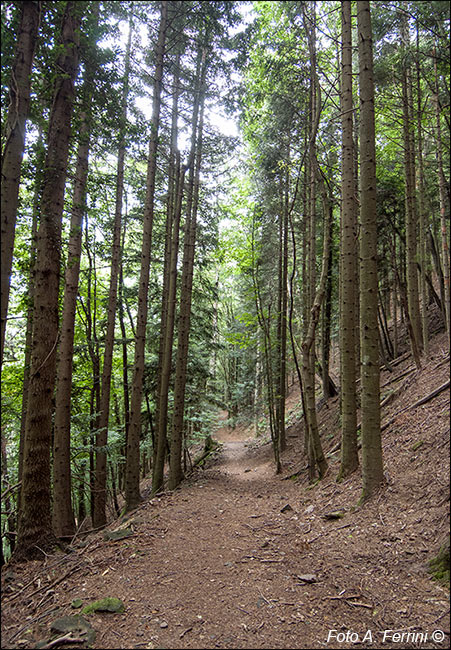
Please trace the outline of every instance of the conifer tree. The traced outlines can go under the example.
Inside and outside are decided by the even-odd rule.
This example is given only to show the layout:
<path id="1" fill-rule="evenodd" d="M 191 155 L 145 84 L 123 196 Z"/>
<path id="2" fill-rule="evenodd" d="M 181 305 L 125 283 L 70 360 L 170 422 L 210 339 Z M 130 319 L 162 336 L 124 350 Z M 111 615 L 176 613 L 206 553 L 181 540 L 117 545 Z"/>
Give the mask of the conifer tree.
<path id="1" fill-rule="evenodd" d="M 371 497 L 383 481 L 383 468 L 381 439 L 379 345 L 377 310 L 378 304 L 378 272 L 376 190 L 376 167 L 373 58 L 373 48 L 370 6 L 369 1 L 360 1 L 357 7 L 359 67 L 360 127 L 359 137 L 360 141 L 360 295 L 361 365 L 361 414 L 363 487 L 362 501 Z"/>
<path id="2" fill-rule="evenodd" d="M 27 557 L 41 555 L 41 550 L 53 542 L 51 515 L 50 457 L 52 416 L 52 401 L 56 375 L 56 351 L 58 340 L 58 310 L 63 202 L 67 169 L 75 79 L 78 71 L 78 56 L 80 15 L 85 3 L 67 2 L 61 25 L 61 51 L 57 61 L 55 72 L 54 100 L 50 117 L 41 203 L 41 218 L 37 238 L 37 245 L 33 323 L 32 354 L 25 431 L 21 503 L 17 543 L 15 555 Z"/>
<path id="3" fill-rule="evenodd" d="M 127 444 L 126 469 L 126 508 L 131 511 L 141 500 L 139 487 L 140 471 L 140 460 L 139 445 L 141 430 L 141 408 L 143 393 L 144 365 L 144 359 L 146 335 L 150 266 L 154 213 L 155 183 L 157 167 L 158 143 L 165 43 L 168 24 L 168 0 L 162 0 L 161 5 L 159 31 L 155 51 L 155 69 L 152 118 L 151 123 L 151 136 L 149 146 L 146 188 L 146 196 L 144 208 L 142 246 L 135 348 L 133 381 L 132 386 L 130 421 Z"/>
<path id="4" fill-rule="evenodd" d="M 2 149 L 1 188 L 1 300 L 0 323 L 1 330 L 0 367 L 3 361 L 4 345 L 10 286 L 10 277 L 12 265 L 16 219 L 17 213 L 22 160 L 25 146 L 26 123 L 28 116 L 30 101 L 31 72 L 37 39 L 41 10 L 41 2 L 24 1 L 20 4 L 21 15 L 18 28 L 15 60 L 12 68 L 9 92 L 9 107 L 6 126 L 5 143 Z"/>

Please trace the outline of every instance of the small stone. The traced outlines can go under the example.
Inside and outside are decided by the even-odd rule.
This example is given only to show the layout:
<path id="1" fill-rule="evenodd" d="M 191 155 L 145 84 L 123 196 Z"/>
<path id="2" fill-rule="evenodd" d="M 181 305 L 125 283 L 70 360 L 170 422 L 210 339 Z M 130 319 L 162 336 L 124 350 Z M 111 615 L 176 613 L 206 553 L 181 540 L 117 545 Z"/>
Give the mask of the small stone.
<path id="1" fill-rule="evenodd" d="M 317 579 L 316 575 L 312 574 L 306 574 L 302 575 L 298 575 L 297 578 L 301 581 L 305 583 L 314 583 L 318 580 Z"/>
<path id="2" fill-rule="evenodd" d="M 310 505 L 306 508 L 304 512 L 306 513 L 304 514 L 309 514 L 313 512 L 314 508 L 314 505 L 312 504 Z"/>
<path id="3" fill-rule="evenodd" d="M 290 504 L 286 504 L 280 511 L 282 513 L 289 512 L 287 511 L 292 511 L 293 509 Z"/>
<path id="4" fill-rule="evenodd" d="M 164 629 L 167 628 L 168 628 L 168 623 L 165 621 L 164 621 L 160 623 L 160 628 Z"/>

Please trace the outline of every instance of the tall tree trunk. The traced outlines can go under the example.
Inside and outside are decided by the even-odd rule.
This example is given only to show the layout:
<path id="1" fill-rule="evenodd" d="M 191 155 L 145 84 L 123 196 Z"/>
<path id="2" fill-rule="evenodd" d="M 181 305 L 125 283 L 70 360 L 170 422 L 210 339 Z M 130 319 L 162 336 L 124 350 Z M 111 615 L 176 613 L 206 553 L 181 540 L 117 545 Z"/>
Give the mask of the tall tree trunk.
<path id="1" fill-rule="evenodd" d="M 100 368 L 99 345 L 97 333 L 97 319 L 96 315 L 97 295 L 96 266 L 95 268 L 95 249 L 91 253 L 89 237 L 88 217 L 87 214 L 85 220 L 86 224 L 84 229 L 85 235 L 85 250 L 88 260 L 88 267 L 86 277 L 87 287 L 86 292 L 87 298 L 85 306 L 81 294 L 79 294 L 79 303 L 85 318 L 84 322 L 85 328 L 88 354 L 91 362 L 92 370 L 92 383 L 90 393 L 90 407 L 89 420 L 90 424 L 89 439 L 89 475 L 90 497 L 90 509 L 91 519 L 94 520 L 94 485 L 95 471 L 94 456 L 95 438 L 96 418 L 100 408 Z M 81 311 L 79 313 L 81 317 Z"/>
<path id="2" fill-rule="evenodd" d="M 96 468 L 94 494 L 94 527 L 103 526 L 106 522 L 107 451 L 111 382 L 116 314 L 118 280 L 120 269 L 121 240 L 122 230 L 122 210 L 124 187 L 125 149 L 125 135 L 127 116 L 127 106 L 129 90 L 130 55 L 133 27 L 133 20 L 130 16 L 129 23 L 129 31 L 125 55 L 124 74 L 120 127 L 120 140 L 118 154 L 116 182 L 115 212 L 113 228 L 113 239 L 111 253 L 110 279 L 107 314 L 107 321 L 101 383 L 101 393 L 100 410 L 96 424 Z"/>
<path id="3" fill-rule="evenodd" d="M 62 49 L 57 64 L 54 98 L 49 124 L 48 143 L 41 204 L 41 220 L 38 232 L 33 325 L 33 346 L 25 436 L 21 513 L 18 529 L 17 555 L 27 557 L 35 556 L 38 546 L 42 549 L 53 542 L 51 527 L 50 459 L 52 414 L 52 400 L 56 376 L 56 350 L 58 339 L 58 310 L 62 217 L 74 93 L 74 83 L 78 68 L 79 8 L 83 3 L 68 2 L 65 8 L 62 27 L 61 45 Z"/>
<path id="4" fill-rule="evenodd" d="M 320 368 L 323 390 L 323 395 L 326 400 L 337 395 L 338 391 L 330 375 L 330 360 L 331 338 L 332 293 L 333 289 L 333 276 L 334 252 L 333 248 L 334 234 L 334 224 L 332 221 L 331 244 L 327 268 L 327 277 L 326 290 L 324 302 L 324 308 L 322 312 L 321 335 L 321 368 Z"/>
<path id="5" fill-rule="evenodd" d="M 9 494 L 4 497 L 2 496 L 2 516 L 5 515 L 5 519 L 2 518 L 2 523 L 0 531 L 1 535 L 1 565 L 5 564 L 5 558 L 3 542 L 3 538 L 7 537 L 10 552 L 8 555 L 14 552 L 15 542 L 15 528 L 16 530 L 15 520 L 17 511 L 13 505 L 15 499 Z M 7 491 L 10 486 L 8 470 L 8 461 L 6 444 L 6 440 L 2 431 L 1 433 L 1 487 L 2 495 Z"/>
<path id="6" fill-rule="evenodd" d="M 9 91 L 9 106 L 6 125 L 6 138 L 2 153 L 1 184 L 2 188 L 1 195 L 1 299 L 0 322 L 1 331 L 0 368 L 3 362 L 4 347 L 13 254 L 21 168 L 25 144 L 26 121 L 28 117 L 30 101 L 31 72 L 38 32 L 42 2 L 23 1 L 21 5 L 21 15 L 18 32 L 15 59 L 12 69 Z"/>
<path id="7" fill-rule="evenodd" d="M 195 155 L 190 175 L 187 202 L 183 261 L 182 268 L 180 304 L 178 327 L 178 339 L 176 368 L 174 384 L 174 408 L 170 452 L 170 463 L 169 488 L 174 489 L 181 481 L 183 477 L 182 466 L 182 454 L 185 408 L 185 398 L 191 317 L 192 292 L 195 252 L 200 175 L 202 155 L 202 145 L 206 74 L 207 70 L 207 51 L 203 49 L 201 55 L 201 68 L 197 95 L 194 102 L 198 104 L 199 118 L 196 130 L 197 117 L 193 124 L 192 155 Z M 157 484 L 153 489 L 159 488 Z"/>
<path id="8" fill-rule="evenodd" d="M 332 205 L 327 193 L 324 181 L 321 177 L 319 167 L 316 165 L 317 177 L 321 187 L 324 216 L 324 226 L 322 268 L 319 282 L 310 312 L 306 334 L 302 343 L 302 356 L 301 373 L 305 396 L 308 445 L 309 467 L 309 479 L 313 480 L 318 472 L 319 479 L 324 476 L 328 468 L 328 464 L 323 452 L 318 428 L 315 395 L 315 373 L 312 374 L 312 356 L 314 364 L 315 354 L 315 333 L 320 318 L 321 306 L 324 300 L 327 282 L 328 263 L 331 239 Z"/>
<path id="9" fill-rule="evenodd" d="M 73 536 L 75 529 L 75 522 L 72 504 L 70 448 L 71 414 L 71 397 L 76 305 L 79 282 L 83 218 L 86 207 L 86 194 L 92 111 L 92 92 L 93 70 L 88 60 L 82 111 L 80 117 L 80 128 L 73 197 L 65 281 L 63 308 L 57 366 L 57 381 L 56 386 L 53 449 L 53 530 L 57 537 Z M 93 8 L 96 25 L 98 21 L 99 3 L 95 1 Z"/>
<path id="10" fill-rule="evenodd" d="M 278 368 L 277 377 L 278 383 L 276 405 L 276 413 L 278 432 L 277 436 L 281 453 L 286 447 L 285 418 L 286 380 L 287 325 L 288 257 L 288 223 L 289 207 L 288 203 L 289 191 L 289 173 L 288 168 L 280 181 L 279 248 L 279 276 L 277 328 L 277 352 L 278 358 L 277 362 Z M 287 147 L 287 165 L 289 162 L 289 147 Z"/>
<path id="11" fill-rule="evenodd" d="M 302 375 L 306 407 L 306 422 L 307 448 L 309 460 L 309 477 L 312 481 L 317 470 L 321 478 L 327 470 L 327 462 L 322 451 L 317 422 L 315 387 L 315 345 L 316 329 L 325 292 L 327 277 L 327 264 L 329 255 L 330 237 L 330 228 L 329 211 L 327 205 L 327 197 L 323 196 L 324 218 L 324 235 L 323 264 L 320 284 L 316 290 L 316 188 L 319 180 L 324 191 L 324 181 L 320 177 L 317 159 L 316 139 L 320 117 L 321 96 L 316 65 L 316 14 L 313 6 L 313 15 L 308 18 L 304 9 L 304 21 L 306 25 L 311 71 L 309 154 L 308 165 L 309 169 L 308 230 L 308 296 L 306 320 L 304 325 L 305 329 L 305 334 L 302 345 Z"/>
<path id="12" fill-rule="evenodd" d="M 78 148 L 68 250 L 68 256 L 66 268 L 63 306 L 57 367 L 57 380 L 55 398 L 55 408 L 53 454 L 53 530 L 58 537 L 74 535 L 75 523 L 72 509 L 70 451 L 71 405 L 72 374 L 76 307 L 78 290 L 82 237 L 83 214 L 85 209 L 86 186 L 88 171 L 89 139 L 90 141 L 89 104 L 81 116 L 80 143 Z"/>
<path id="13" fill-rule="evenodd" d="M 34 278 L 36 258 L 36 248 L 38 224 L 38 218 L 40 207 L 40 200 L 43 178 L 43 170 L 45 159 L 45 149 L 42 137 L 42 131 L 40 130 L 37 144 L 35 186 L 34 190 L 32 214 L 31 245 L 29 260 L 29 267 L 27 283 L 27 307 L 25 341 L 24 372 L 22 392 L 18 467 L 18 481 L 22 480 L 25 431 L 29 386 L 32 346 L 33 309 L 34 297 Z M 21 502 L 21 488 L 19 488 L 17 500 L 18 517 L 20 512 Z"/>
<path id="14" fill-rule="evenodd" d="M 409 314 L 415 341 L 411 344 L 422 350 L 422 341 L 417 264 L 417 208 L 415 186 L 415 168 L 414 127 L 411 96 L 412 90 L 411 71 L 408 59 L 409 34 L 407 20 L 407 16 L 403 14 L 401 25 L 401 35 L 404 58 L 402 68 L 403 129 L 404 149 L 405 182 L 406 192 L 406 252 L 407 274 L 407 291 Z"/>
<path id="15" fill-rule="evenodd" d="M 124 315 L 124 291 L 123 268 L 122 261 L 120 265 L 119 284 L 119 321 L 121 330 L 122 344 L 122 365 L 124 413 L 125 446 L 123 454 L 125 457 L 125 452 L 128 436 L 128 431 L 130 416 L 129 380 L 128 371 L 128 357 L 127 334 Z M 125 228 L 124 230 L 123 245 L 124 247 L 125 237 Z M 119 486 L 121 487 L 121 481 L 119 480 Z"/>
<path id="16" fill-rule="evenodd" d="M 258 268 L 260 263 L 256 255 L 255 240 L 255 215 L 252 220 L 252 235 L 251 242 L 252 258 L 252 278 L 256 311 L 259 326 L 262 334 L 263 342 L 263 369 L 266 377 L 267 407 L 269 419 L 269 426 L 276 468 L 276 473 L 281 473 L 280 452 L 279 442 L 277 437 L 278 429 L 275 424 L 276 417 L 275 408 L 272 354 L 271 317 L 271 304 L 268 305 L 266 317 L 261 293 L 260 280 L 258 276 Z"/>
<path id="17" fill-rule="evenodd" d="M 377 319 L 378 292 L 377 243 L 376 177 L 374 94 L 373 55 L 370 2 L 361 0 L 357 6 L 359 66 L 360 112 L 360 184 L 361 188 L 360 203 L 361 240 L 360 245 L 360 319 L 361 341 L 361 417 L 363 486 L 362 501 L 370 498 L 383 481 L 383 470 L 380 419 L 380 381 L 379 358 L 379 339 Z"/>
<path id="18" fill-rule="evenodd" d="M 341 79 L 342 165 L 341 193 L 342 197 L 341 216 L 341 272 L 340 317 L 341 365 L 340 363 L 342 427 L 341 462 L 338 479 L 342 480 L 358 467 L 357 436 L 356 364 L 356 313 L 355 309 L 357 286 L 357 213 L 358 200 L 355 193 L 353 123 L 352 50 L 351 0 L 342 2 L 341 8 L 342 30 L 342 70 Z"/>
<path id="19" fill-rule="evenodd" d="M 446 207 L 447 202 L 446 181 L 443 169 L 443 149 L 440 116 L 438 76 L 436 59 L 434 55 L 434 93 L 433 97 L 435 110 L 435 120 L 436 118 L 435 128 L 437 168 L 439 183 L 440 215 L 442 263 L 443 272 L 444 296 L 444 302 L 445 326 L 448 333 L 448 346 L 451 347 L 451 324 L 450 320 L 451 316 L 450 285 L 450 265 L 447 228 Z"/>
<path id="20" fill-rule="evenodd" d="M 153 480 L 152 485 L 161 487 L 163 482 L 164 464 L 167 446 L 168 406 L 172 359 L 177 290 L 177 271 L 179 248 L 180 225 L 184 187 L 184 182 L 186 167 L 180 168 L 180 155 L 177 150 L 178 130 L 178 107 L 180 82 L 179 78 L 180 55 L 178 52 L 175 67 L 173 85 L 173 94 L 170 161 L 169 168 L 168 195 L 164 270 L 161 315 L 159 361 L 157 384 L 156 435 L 156 444 L 154 448 Z M 197 125 L 197 115 L 193 123 Z"/>
<path id="21" fill-rule="evenodd" d="M 426 278 L 427 266 L 426 225 L 425 196 L 424 164 L 423 157 L 422 99 L 421 86 L 421 72 L 419 38 L 419 26 L 417 23 L 417 44 L 416 61 L 417 83 L 417 111 L 418 169 L 417 189 L 418 201 L 419 223 L 419 250 L 420 272 L 421 311 L 422 329 L 422 334 L 424 353 L 427 358 L 429 351 L 428 312 L 428 295 Z"/>
<path id="22" fill-rule="evenodd" d="M 155 52 L 156 65 L 154 82 L 153 103 L 153 110 L 151 122 L 151 135 L 149 147 L 146 189 L 146 196 L 143 219 L 143 233 L 136 331 L 136 336 L 129 433 L 127 444 L 126 473 L 126 509 L 131 511 L 141 500 L 139 485 L 139 478 L 140 460 L 139 445 L 141 430 L 141 409 L 143 388 L 144 364 L 148 303 L 148 293 L 154 210 L 154 201 L 159 128 L 162 87 L 163 69 L 167 24 L 168 4 L 167 0 L 162 0 L 161 5 L 161 13 L 158 39 Z"/>

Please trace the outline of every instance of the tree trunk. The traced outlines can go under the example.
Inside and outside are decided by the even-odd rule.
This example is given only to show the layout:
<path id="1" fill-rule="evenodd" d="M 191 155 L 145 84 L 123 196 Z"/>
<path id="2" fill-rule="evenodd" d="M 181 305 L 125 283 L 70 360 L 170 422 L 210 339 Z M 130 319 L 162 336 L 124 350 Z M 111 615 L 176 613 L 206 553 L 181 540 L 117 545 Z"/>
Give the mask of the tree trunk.
<path id="1" fill-rule="evenodd" d="M 378 292 L 377 244 L 376 173 L 374 103 L 373 52 L 370 7 L 370 2 L 361 0 L 357 6 L 359 66 L 360 116 L 360 184 L 361 188 L 360 203 L 361 238 L 360 245 L 360 319 L 361 341 L 361 419 L 363 484 L 362 501 L 370 498 L 383 481 L 383 468 L 380 423 L 380 388 L 379 339 L 377 319 Z"/>
<path id="2" fill-rule="evenodd" d="M 85 220 L 86 224 L 84 229 L 85 235 L 85 250 L 88 260 L 88 267 L 86 275 L 87 288 L 86 289 L 87 300 L 85 306 L 81 294 L 79 294 L 79 301 L 80 307 L 84 314 L 85 335 L 87 343 L 87 349 L 92 368 L 92 383 L 90 391 L 90 406 L 89 419 L 90 423 L 89 440 L 89 475 L 90 497 L 90 509 L 91 519 L 94 519 L 94 483 L 95 473 L 94 458 L 96 415 L 100 409 L 100 369 L 99 346 L 97 331 L 97 320 L 96 315 L 97 293 L 96 271 L 95 264 L 95 249 L 93 254 L 90 249 L 88 219 L 87 215 Z"/>
<path id="3" fill-rule="evenodd" d="M 197 115 L 193 123 L 192 152 L 193 158 L 195 153 L 195 157 L 190 175 L 185 233 L 183 262 L 182 269 L 177 354 L 174 390 L 174 407 L 170 453 L 169 489 L 174 489 L 181 481 L 183 477 L 181 460 L 182 454 L 184 423 L 185 397 L 191 316 L 191 308 L 197 221 L 201 161 L 202 157 L 202 145 L 206 71 L 208 63 L 206 58 L 207 52 L 203 49 L 201 55 L 201 66 L 199 84 L 195 99 L 198 104 L 199 118 L 198 125 L 196 130 Z M 158 487 L 158 483 L 153 489 L 154 492 Z"/>
<path id="4" fill-rule="evenodd" d="M 124 291 L 123 268 L 122 261 L 120 265 L 119 284 L 119 319 L 121 331 L 122 343 L 122 372 L 123 382 L 124 418 L 125 442 L 125 447 L 123 454 L 125 457 L 125 452 L 128 436 L 128 431 L 130 416 L 129 381 L 128 372 L 128 361 L 127 338 L 124 315 Z M 125 228 L 124 230 L 123 245 L 124 247 L 125 237 Z M 122 484 L 119 482 L 120 488 Z"/>
<path id="5" fill-rule="evenodd" d="M 438 95 L 439 90 L 438 85 L 438 78 L 436 58 L 434 56 L 434 65 L 435 79 L 433 101 L 434 101 L 436 122 L 435 127 L 436 149 L 437 166 L 439 183 L 440 213 L 442 264 L 443 271 L 444 297 L 444 302 L 443 309 L 445 316 L 445 326 L 448 333 L 448 346 L 451 347 L 451 324 L 450 320 L 451 316 L 450 285 L 450 264 L 448 242 L 446 210 L 446 181 L 443 169 L 443 151 L 440 116 L 440 109 Z"/>
<path id="6" fill-rule="evenodd" d="M 93 69 L 88 60 L 84 88 L 83 108 L 80 117 L 80 128 L 73 197 L 67 263 L 66 267 L 64 297 L 57 366 L 57 378 L 55 398 L 54 434 L 53 445 L 53 529 L 56 537 L 72 536 L 75 531 L 75 521 L 72 505 L 70 447 L 71 415 L 71 397 L 76 305 L 79 282 L 83 218 L 86 207 L 86 193 L 91 126 Z M 95 2 L 93 8 L 95 24 L 98 23 L 99 2 Z"/>
<path id="7" fill-rule="evenodd" d="M 49 124 L 47 155 L 45 165 L 41 207 L 41 220 L 38 232 L 33 325 L 33 339 L 28 404 L 25 434 L 21 513 L 18 529 L 17 555 L 25 557 L 35 556 L 39 546 L 42 550 L 54 541 L 51 526 L 50 450 L 51 446 L 52 400 L 56 376 L 56 348 L 58 340 L 58 308 L 63 200 L 67 170 L 72 108 L 74 93 L 74 82 L 78 68 L 79 11 L 75 2 L 67 2 L 63 19 L 61 44 L 62 48 L 57 64 L 54 98 Z"/>
<path id="8" fill-rule="evenodd" d="M 419 249 L 420 271 L 421 312 L 422 328 L 422 334 L 424 353 L 427 358 L 429 351 L 428 312 L 428 295 L 426 278 L 427 264 L 426 229 L 425 190 L 423 151 L 422 104 L 420 52 L 419 45 L 419 26 L 417 23 L 417 45 L 416 60 L 417 82 L 417 111 L 418 169 L 417 189 L 418 199 L 419 225 Z"/>
<path id="9" fill-rule="evenodd" d="M 171 373 L 177 290 L 177 271 L 179 248 L 180 225 L 186 166 L 180 167 L 180 155 L 177 150 L 178 128 L 178 114 L 180 62 L 180 55 L 178 52 L 175 67 L 173 85 L 173 94 L 170 161 L 169 167 L 168 196 L 165 250 L 164 272 L 162 298 L 160 334 L 159 364 L 157 382 L 156 437 L 156 444 L 154 448 L 153 478 L 152 485 L 161 487 L 163 483 L 164 463 L 167 445 L 168 407 L 169 390 Z M 197 115 L 193 123 L 198 124 Z"/>
<path id="10" fill-rule="evenodd" d="M 13 506 L 14 500 L 10 494 L 5 495 L 5 494 L 10 486 L 9 481 L 8 466 L 8 462 L 5 436 L 2 431 L 1 436 L 1 485 L 2 497 L 2 525 L 0 530 L 1 536 L 1 551 L 2 565 L 4 564 L 5 556 L 3 549 L 3 538 L 7 537 L 10 551 L 9 555 L 14 552 L 15 542 L 15 535 L 9 535 L 9 533 L 14 533 L 16 528 L 15 521 L 17 513 L 17 508 L 15 511 Z M 5 526 L 5 534 L 3 531 L 3 523 Z M 3 515 L 5 515 L 5 520 L 3 520 Z"/>
<path id="11" fill-rule="evenodd" d="M 153 110 L 151 122 L 151 135 L 149 147 L 146 189 L 146 196 L 143 219 L 143 232 L 136 332 L 136 337 L 129 432 L 127 444 L 126 473 L 126 486 L 125 494 L 127 511 L 133 509 L 141 500 L 139 485 L 139 478 L 140 460 L 139 445 L 141 430 L 141 409 L 143 388 L 145 347 L 148 303 L 148 293 L 154 210 L 154 204 L 155 184 L 157 165 L 158 138 L 162 87 L 163 69 L 167 24 L 168 4 L 167 0 L 162 0 L 161 5 L 161 13 L 158 40 L 155 51 L 156 66 L 155 71 L 153 99 Z"/>
<path id="12" fill-rule="evenodd" d="M 358 467 L 357 436 L 356 364 L 356 315 L 355 311 L 357 284 L 357 212 L 358 200 L 355 194 L 353 125 L 352 70 L 352 46 L 351 1 L 343 1 L 342 6 L 342 66 L 341 89 L 342 139 L 342 180 L 341 191 L 342 195 L 341 218 L 341 268 L 340 319 L 341 357 L 340 373 L 341 394 L 342 428 L 341 463 L 338 479 L 342 480 L 350 474 Z"/>
<path id="13" fill-rule="evenodd" d="M 311 308 L 308 322 L 307 331 L 302 343 L 302 357 L 301 372 L 305 396 L 306 412 L 306 434 L 308 442 L 309 472 L 309 481 L 314 480 L 317 472 L 320 479 L 324 476 L 328 468 L 327 462 L 323 452 L 318 428 L 314 385 L 315 379 L 314 367 L 315 355 L 315 333 L 320 318 L 321 306 L 324 300 L 326 290 L 328 263 L 331 241 L 332 206 L 327 194 L 324 182 L 320 175 L 320 169 L 316 167 L 317 177 L 322 189 L 322 197 L 324 213 L 324 231 L 321 275 Z"/>
<path id="14" fill-rule="evenodd" d="M 23 379 L 20 427 L 19 453 L 18 464 L 18 481 L 22 481 L 24 443 L 30 372 L 32 348 L 33 311 L 34 295 L 34 278 L 36 258 L 36 248 L 38 224 L 38 217 L 40 209 L 40 200 L 43 178 L 43 170 L 45 158 L 45 153 L 44 144 L 42 140 L 42 131 L 40 130 L 37 145 L 36 163 L 37 171 L 35 178 L 35 182 L 32 213 L 32 217 L 31 246 L 29 260 L 29 267 L 27 285 L 27 320 L 25 338 L 24 375 Z M 19 515 L 21 504 L 20 493 L 21 495 L 21 488 L 19 488 L 17 499 L 18 516 Z"/>
<path id="15" fill-rule="evenodd" d="M 281 186 L 280 195 L 279 236 L 280 240 L 279 253 L 279 287 L 278 310 L 278 391 L 276 405 L 279 447 L 281 452 L 285 450 L 286 446 L 285 419 L 286 379 L 287 330 L 287 302 L 288 298 L 287 294 L 288 288 L 287 284 L 288 278 L 288 225 L 289 207 L 288 203 L 289 191 L 289 172 L 287 168 L 284 178 L 280 180 Z M 287 147 L 287 165 L 289 162 L 289 147 Z"/>
<path id="16" fill-rule="evenodd" d="M 416 346 L 420 351 L 422 347 L 421 322 L 420 314 L 417 263 L 417 211 L 415 185 L 414 128 L 411 97 L 412 86 L 410 65 L 407 59 L 408 53 L 406 48 L 409 44 L 407 17 L 403 14 L 401 25 L 401 36 L 404 58 L 402 69 L 403 128 L 406 199 L 406 252 L 407 274 L 407 291 L 409 315 Z"/>
<path id="17" fill-rule="evenodd" d="M 110 405 L 110 397 L 117 299 L 118 280 L 120 268 L 122 217 L 122 208 L 124 187 L 125 149 L 125 133 L 127 117 L 127 106 L 129 86 L 130 55 L 133 27 L 132 16 L 129 20 L 129 32 L 125 55 L 124 76 L 122 99 L 120 127 L 120 140 L 118 154 L 116 184 L 115 211 L 111 255 L 110 278 L 107 315 L 107 325 L 102 372 L 100 410 L 96 424 L 96 469 L 94 493 L 94 519 L 93 524 L 96 528 L 106 524 L 106 501 L 108 429 Z"/>
<path id="18" fill-rule="evenodd" d="M 21 3 L 21 17 L 18 31 L 15 60 L 12 69 L 9 91 L 9 106 L 6 125 L 6 139 L 2 154 L 1 184 L 2 188 L 1 195 L 1 308 L 0 315 L 1 331 L 0 368 L 3 362 L 6 325 L 14 244 L 16 219 L 17 214 L 21 168 L 25 144 L 26 122 L 29 110 L 30 100 L 31 72 L 38 32 L 42 2 L 34 2 L 26 1 Z"/>
<path id="19" fill-rule="evenodd" d="M 57 382 L 56 386 L 53 453 L 53 530 L 58 537 L 73 535 L 75 530 L 75 523 L 72 508 L 71 487 L 70 445 L 72 376 L 76 306 L 78 290 L 82 237 L 83 214 L 85 207 L 86 185 L 87 180 L 90 131 L 89 116 L 89 100 L 81 117 L 80 138 L 77 159 L 68 251 L 65 280 L 64 298 L 57 368 Z"/>

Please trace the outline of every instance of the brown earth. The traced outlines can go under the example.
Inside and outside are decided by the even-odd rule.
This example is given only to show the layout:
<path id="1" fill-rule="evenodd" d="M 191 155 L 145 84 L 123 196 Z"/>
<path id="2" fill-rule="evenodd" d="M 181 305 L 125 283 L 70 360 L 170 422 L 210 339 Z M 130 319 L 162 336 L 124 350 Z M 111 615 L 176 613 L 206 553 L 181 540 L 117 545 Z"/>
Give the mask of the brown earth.
<path id="1" fill-rule="evenodd" d="M 306 484 L 298 393 L 294 389 L 288 400 L 292 423 L 288 430 L 288 448 L 282 456 L 284 474 L 275 476 L 271 445 L 254 437 L 242 426 L 233 431 L 222 425 L 214 436 L 223 446 L 205 468 L 197 470 L 178 490 L 146 501 L 127 518 L 110 525 L 109 530 L 131 527 L 133 536 L 117 541 L 106 541 L 101 532 L 74 542 L 73 554 L 49 556 L 42 562 L 6 566 L 2 578 L 2 648 L 33 648 L 38 640 L 49 639 L 49 623 L 60 616 L 76 614 L 70 603 L 78 597 L 86 604 L 107 596 L 122 598 L 126 608 L 123 614 L 94 614 L 86 617 L 98 633 L 93 648 L 324 648 L 449 648 L 449 591 L 432 580 L 428 572 L 428 562 L 437 552 L 449 526 L 449 389 L 422 405 L 408 408 L 449 378 L 449 356 L 443 334 L 435 338 L 429 359 L 422 370 L 399 377 L 413 366 L 410 356 L 382 375 L 383 397 L 401 387 L 383 409 L 383 423 L 391 422 L 383 434 L 386 486 L 369 504 L 357 508 L 361 487 L 359 472 L 337 485 L 339 452 L 333 452 L 339 440 L 338 399 L 328 401 L 319 411 L 324 447 L 331 451 L 329 475 L 314 487 Z M 67 642 L 59 647 L 81 647 Z"/>

